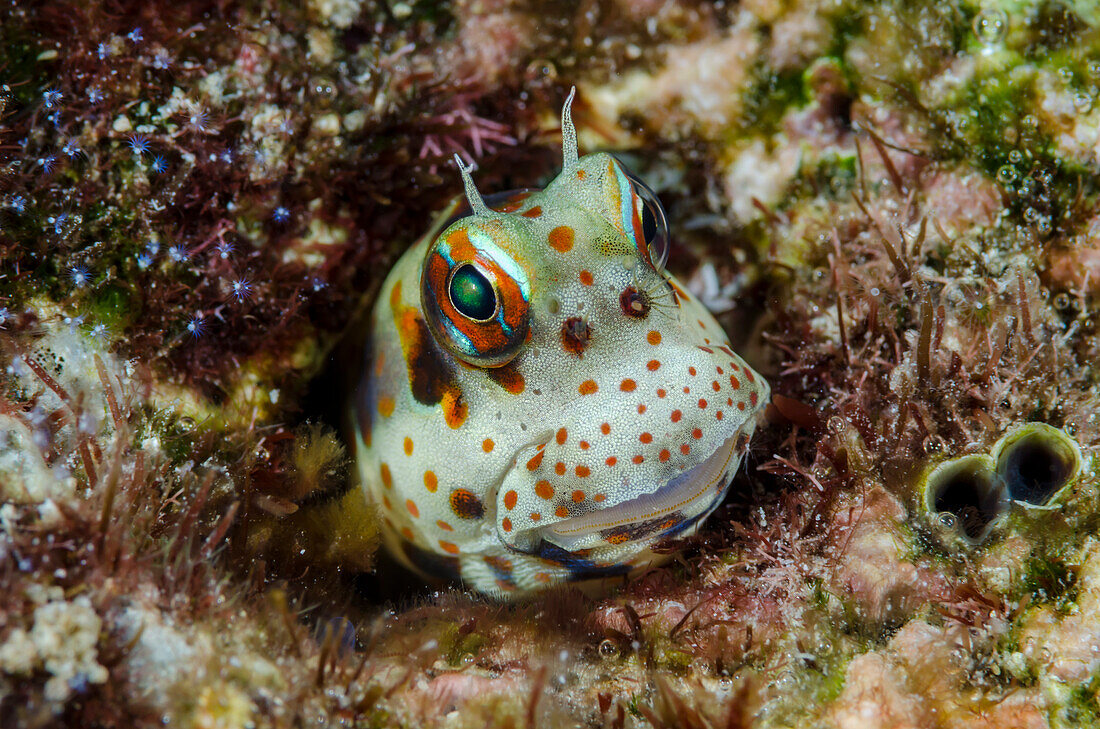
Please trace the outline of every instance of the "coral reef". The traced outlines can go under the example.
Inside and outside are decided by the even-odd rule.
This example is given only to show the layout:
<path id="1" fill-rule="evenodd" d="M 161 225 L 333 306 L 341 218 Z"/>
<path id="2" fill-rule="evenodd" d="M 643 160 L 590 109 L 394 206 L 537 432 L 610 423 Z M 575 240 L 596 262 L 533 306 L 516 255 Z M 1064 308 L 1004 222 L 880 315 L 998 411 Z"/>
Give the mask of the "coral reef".
<path id="1" fill-rule="evenodd" d="M 249 726 L 1070 727 L 1100 725 L 1100 490 L 1097 483 L 1100 250 L 1100 12 L 1087 0 L 837 0 L 315 1 L 261 3 L 43 0 L 0 9 L 0 726 Z M 362 317 L 387 269 L 461 186 L 451 155 L 479 164 L 482 190 L 539 186 L 558 164 L 557 111 L 572 84 L 582 149 L 619 153 L 662 197 L 674 238 L 669 265 L 718 316 L 741 353 L 770 380 L 774 396 L 727 502 L 666 566 L 592 594 L 560 589 L 512 606 L 483 601 L 453 585 L 421 587 L 378 555 L 376 514 L 352 481 L 340 434 Z"/>

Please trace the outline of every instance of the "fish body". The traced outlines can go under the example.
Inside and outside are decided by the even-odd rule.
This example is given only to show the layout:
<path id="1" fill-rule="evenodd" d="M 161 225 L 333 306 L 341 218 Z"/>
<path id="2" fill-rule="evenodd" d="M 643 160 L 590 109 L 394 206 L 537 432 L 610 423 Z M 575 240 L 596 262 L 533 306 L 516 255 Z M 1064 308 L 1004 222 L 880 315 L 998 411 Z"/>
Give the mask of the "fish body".
<path id="1" fill-rule="evenodd" d="M 508 597 L 566 582 L 624 574 L 660 559 L 653 547 L 662 540 L 693 533 L 722 500 L 770 392 L 767 383 L 733 352 L 718 322 L 663 267 L 668 232 L 658 199 L 614 157 L 601 153 L 578 157 L 568 101 L 563 113 L 564 167 L 547 188 L 482 199 L 465 168 L 467 210 L 450 209 L 400 259 L 386 278 L 374 308 L 364 374 L 355 401 L 357 459 L 363 487 L 381 508 L 386 546 L 405 564 L 433 575 L 459 578 L 479 592 Z"/>

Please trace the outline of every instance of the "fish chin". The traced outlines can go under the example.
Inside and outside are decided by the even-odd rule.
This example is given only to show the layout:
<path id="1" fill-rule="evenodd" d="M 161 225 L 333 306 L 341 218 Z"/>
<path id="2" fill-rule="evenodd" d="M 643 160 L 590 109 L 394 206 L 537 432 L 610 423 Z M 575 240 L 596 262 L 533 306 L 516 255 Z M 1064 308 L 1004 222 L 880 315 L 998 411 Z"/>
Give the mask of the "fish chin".
<path id="1" fill-rule="evenodd" d="M 601 549 L 609 546 L 605 535 L 610 532 L 629 530 L 629 526 L 666 518 L 677 520 L 676 533 L 682 533 L 709 514 L 721 501 L 740 458 L 735 456 L 735 445 L 739 434 L 735 433 L 705 460 L 664 483 L 654 491 L 614 505 L 555 523 L 539 530 L 539 538 L 570 552 L 585 549 Z M 637 540 L 627 540 L 639 548 L 655 540 L 651 534 Z M 632 544 L 620 542 L 614 551 L 620 551 Z"/>

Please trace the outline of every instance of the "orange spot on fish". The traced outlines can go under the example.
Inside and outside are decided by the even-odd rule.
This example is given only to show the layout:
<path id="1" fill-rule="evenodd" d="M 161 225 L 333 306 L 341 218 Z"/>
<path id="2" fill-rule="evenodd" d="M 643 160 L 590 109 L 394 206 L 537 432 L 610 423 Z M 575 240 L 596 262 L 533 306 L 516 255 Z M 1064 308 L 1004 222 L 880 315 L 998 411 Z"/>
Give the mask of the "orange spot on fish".
<path id="1" fill-rule="evenodd" d="M 536 483 L 535 490 L 536 493 L 541 499 L 548 500 L 552 498 L 554 494 L 554 489 L 547 480 L 541 480 Z"/>
<path id="2" fill-rule="evenodd" d="M 388 396 L 382 396 L 378 398 L 377 409 L 380 415 L 387 417 L 391 416 L 393 414 L 395 407 L 395 402 L 393 398 Z"/>
<path id="3" fill-rule="evenodd" d="M 456 429 L 462 426 L 466 419 L 468 412 L 468 408 L 460 392 L 456 390 L 449 390 L 444 393 L 440 404 L 443 410 L 445 421 L 450 428 Z"/>
<path id="4" fill-rule="evenodd" d="M 551 247 L 562 253 L 567 253 L 572 249 L 574 242 L 574 233 L 573 229 L 567 226 L 559 226 L 551 230 L 548 236 L 548 241 Z"/>

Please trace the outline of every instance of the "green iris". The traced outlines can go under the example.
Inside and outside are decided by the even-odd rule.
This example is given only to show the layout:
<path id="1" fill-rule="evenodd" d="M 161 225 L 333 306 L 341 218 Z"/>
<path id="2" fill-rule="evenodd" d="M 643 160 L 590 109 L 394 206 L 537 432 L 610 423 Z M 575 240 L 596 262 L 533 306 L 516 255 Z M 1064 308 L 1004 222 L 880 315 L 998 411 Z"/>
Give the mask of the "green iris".
<path id="1" fill-rule="evenodd" d="M 496 311 L 496 295 L 490 282 L 474 265 L 466 264 L 456 270 L 449 285 L 449 293 L 452 304 L 463 315 L 473 320 L 482 321 L 490 319 Z"/>

